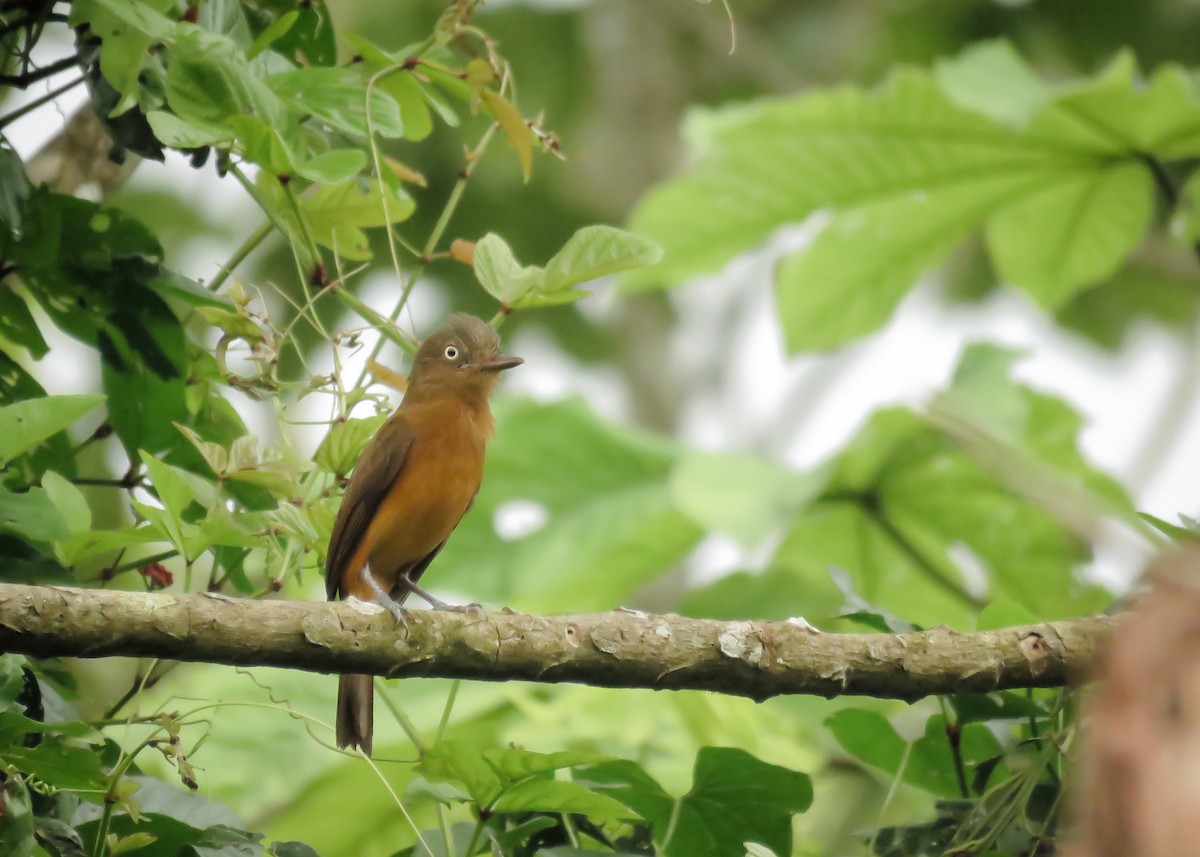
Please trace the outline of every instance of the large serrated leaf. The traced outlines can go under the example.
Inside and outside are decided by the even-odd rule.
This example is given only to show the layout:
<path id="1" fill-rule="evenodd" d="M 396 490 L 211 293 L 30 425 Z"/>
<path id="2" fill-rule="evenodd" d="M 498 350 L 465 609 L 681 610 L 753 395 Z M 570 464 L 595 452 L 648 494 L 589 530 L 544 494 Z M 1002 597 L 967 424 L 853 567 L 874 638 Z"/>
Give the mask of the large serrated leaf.
<path id="1" fill-rule="evenodd" d="M 995 214 L 989 222 L 986 236 L 1001 279 L 1024 290 L 1045 307 L 1056 308 L 1082 288 L 1095 283 L 1112 274 L 1131 251 L 1139 244 L 1153 214 L 1154 184 L 1150 174 L 1142 164 L 1119 164 L 1110 169 L 1067 172 L 1047 177 L 1042 187 Z"/>

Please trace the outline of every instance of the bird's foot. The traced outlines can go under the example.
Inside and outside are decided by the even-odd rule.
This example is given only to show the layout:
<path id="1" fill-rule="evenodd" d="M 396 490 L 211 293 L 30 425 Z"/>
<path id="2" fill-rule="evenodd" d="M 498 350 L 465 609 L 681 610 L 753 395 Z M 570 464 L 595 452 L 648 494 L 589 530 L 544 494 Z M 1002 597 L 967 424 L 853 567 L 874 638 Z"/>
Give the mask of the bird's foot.
<path id="1" fill-rule="evenodd" d="M 474 602 L 462 605 L 453 605 L 443 602 L 439 602 L 434 608 L 435 609 L 468 614 L 479 616 L 485 616 L 486 612 L 481 604 Z"/>
<path id="2" fill-rule="evenodd" d="M 409 626 L 407 615 L 408 611 L 403 608 L 400 602 L 392 598 L 382 588 L 375 579 L 368 565 L 364 565 L 360 575 L 372 590 L 374 594 L 373 602 L 387 610 L 392 614 L 398 624 L 408 630 Z"/>
<path id="3" fill-rule="evenodd" d="M 416 595 L 426 601 L 432 609 L 441 611 L 483 614 L 484 610 L 480 604 L 474 603 L 463 605 L 452 605 L 437 598 L 406 577 L 401 577 L 397 585 L 412 594 Z"/>
<path id="4" fill-rule="evenodd" d="M 385 595 L 381 598 L 377 596 L 374 603 L 378 604 L 390 612 L 397 622 L 397 625 L 403 627 L 406 631 L 409 630 L 408 611 L 402 607 L 399 602 Z"/>

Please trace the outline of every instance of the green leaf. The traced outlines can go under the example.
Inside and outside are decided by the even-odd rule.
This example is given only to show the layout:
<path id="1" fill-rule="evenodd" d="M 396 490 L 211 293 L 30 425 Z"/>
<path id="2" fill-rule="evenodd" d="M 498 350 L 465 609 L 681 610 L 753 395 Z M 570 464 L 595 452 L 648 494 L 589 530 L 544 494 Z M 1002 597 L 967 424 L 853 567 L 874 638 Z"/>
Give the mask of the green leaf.
<path id="1" fill-rule="evenodd" d="M 138 31 L 155 40 L 169 40 L 174 34 L 176 24 L 149 4 L 135 0 L 92 0 L 95 4 L 109 12 Z"/>
<path id="2" fill-rule="evenodd" d="M 92 519 L 91 511 L 83 495 L 76 486 L 53 471 L 47 471 L 42 478 L 42 486 L 48 497 L 55 507 L 70 533 L 75 534 L 90 530 Z"/>
<path id="3" fill-rule="evenodd" d="M 678 605 L 678 612 L 685 616 L 728 620 L 751 619 L 783 621 L 799 614 L 812 615 L 815 622 L 818 618 L 812 613 L 815 591 L 808 579 L 782 567 L 773 567 L 756 573 L 739 571 L 723 576 L 709 585 L 688 591 Z M 839 611 L 836 595 L 821 593 L 822 613 L 831 616 Z"/>
<path id="4" fill-rule="evenodd" d="M 174 24 L 160 15 L 149 5 L 118 0 L 80 0 L 71 4 L 69 22 L 73 28 L 87 27 L 89 33 L 100 39 L 99 66 L 104 78 L 120 96 L 112 114 L 120 115 L 138 104 L 141 87 L 139 78 L 149 59 L 149 49 L 157 39 L 162 39 L 174 32 Z M 159 34 L 154 36 L 147 29 Z"/>
<path id="5" fill-rule="evenodd" d="M 1022 454 L 1028 455 L 1070 483 L 1079 483 L 1092 495 L 1115 511 L 1132 516 L 1133 507 L 1125 491 L 1117 482 L 1091 465 L 1080 452 L 1078 438 L 1083 428 L 1082 418 L 1064 400 L 1034 391 L 1016 383 L 1010 376 L 1010 367 L 1019 354 L 1005 348 L 973 343 L 964 353 L 950 389 L 936 400 L 936 407 L 948 406 L 952 413 L 971 421 L 974 429 L 982 429 L 1010 446 L 1008 453 L 1014 465 Z M 1027 474 L 1026 489 L 1031 488 L 1036 474 Z"/>
<path id="6" fill-rule="evenodd" d="M 895 730 L 885 717 L 877 712 L 853 707 L 840 710 L 826 719 L 825 724 L 839 744 L 844 750 L 865 763 L 893 775 L 900 771 L 901 766 L 905 761 L 907 743 Z"/>
<path id="7" fill-rule="evenodd" d="M 342 34 L 345 41 L 362 59 L 372 73 L 387 72 L 376 79 L 375 87 L 391 96 L 399 106 L 402 126 L 405 138 L 415 142 L 425 139 L 432 132 L 432 119 L 422 91 L 422 85 L 415 80 L 412 71 L 403 68 L 404 57 L 383 50 L 365 38 L 352 34 Z"/>
<path id="8" fill-rule="evenodd" d="M 148 544 L 161 538 L 154 532 L 145 526 L 136 528 L 132 527 L 118 530 L 93 530 L 75 533 L 55 545 L 66 565 L 75 566 L 97 558 L 114 556 L 118 551 Z"/>
<path id="9" fill-rule="evenodd" d="M 674 506 L 668 482 L 675 449 L 665 440 L 603 423 L 578 401 L 541 405 L 527 401 L 496 401 L 497 438 L 490 443 L 483 485 L 475 503 L 437 560 L 437 579 L 480 600 L 521 604 L 524 610 L 554 609 L 566 599 L 576 609 L 604 609 L 628 596 L 629 591 L 673 567 L 694 547 L 704 532 Z M 513 501 L 531 502 L 546 511 L 545 527 L 501 539 L 493 525 L 494 517 Z M 482 563 L 496 572 L 483 578 L 477 572 Z"/>
<path id="10" fill-rule="evenodd" d="M 485 90 L 480 93 L 483 103 L 493 116 L 509 144 L 515 149 L 524 180 L 528 182 L 531 173 L 532 155 L 532 133 L 524 118 L 513 104 L 496 91 Z"/>
<path id="11" fill-rule="evenodd" d="M 290 175 L 295 169 L 295 156 L 289 143 L 283 136 L 279 127 L 254 115 L 243 114 L 229 118 L 225 123 L 235 133 L 237 140 L 235 148 L 248 160 L 259 165 L 274 175 Z"/>
<path id="12" fill-rule="evenodd" d="M 422 777 L 416 776 L 409 782 L 404 794 L 404 803 L 430 801 L 449 806 L 459 803 L 464 803 L 470 801 L 470 795 L 453 783 L 445 782 L 436 783 L 430 782 Z"/>
<path id="13" fill-rule="evenodd" d="M 332 15 L 325 0 L 312 0 L 299 7 L 299 20 L 284 34 L 275 40 L 273 47 L 280 55 L 295 58 L 304 64 L 312 66 L 331 66 L 337 63 L 337 47 Z M 252 20 L 257 28 L 265 28 L 279 15 L 288 13 L 295 8 L 291 3 L 274 0 L 246 0 L 243 5 L 249 15 L 253 12 Z"/>
<path id="14" fill-rule="evenodd" d="M 473 265 L 476 276 L 485 290 L 503 304 L 512 306 L 512 301 L 540 292 L 544 279 L 544 271 L 534 266 L 521 267 L 506 242 L 497 235 L 490 233 L 475 243 Z"/>
<path id="15" fill-rule="evenodd" d="M 247 58 L 252 59 L 287 34 L 296 23 L 300 16 L 300 12 L 294 9 L 286 12 L 264 29 L 256 36 L 252 45 L 247 51 Z"/>
<path id="16" fill-rule="evenodd" d="M 185 512 L 191 504 L 196 503 L 205 508 L 211 508 L 216 500 L 216 486 L 190 472 L 163 462 L 144 451 L 141 455 L 142 464 L 146 467 L 150 481 L 160 501 L 168 513 L 177 521 L 182 521 Z"/>
<path id="17" fill-rule="evenodd" d="M 1187 544 L 1200 539 L 1200 533 L 1190 528 L 1174 524 L 1147 513 L 1138 513 L 1140 518 L 1146 521 L 1159 531 L 1176 541 Z"/>
<path id="18" fill-rule="evenodd" d="M 1017 126 L 1025 125 L 1050 97 L 1051 93 L 1009 41 L 1001 39 L 975 43 L 953 58 L 938 60 L 935 66 L 935 78 L 954 103 L 963 108 L 981 112 L 998 121 Z"/>
<path id="19" fill-rule="evenodd" d="M 108 397 L 108 420 L 116 432 L 126 450 L 133 454 L 143 450 L 153 453 L 165 452 L 180 445 L 180 436 L 172 425 L 189 421 L 186 386 L 182 378 L 164 379 L 153 373 L 144 371 L 125 373 L 116 370 L 104 364 L 101 375 L 103 387 Z"/>
<path id="20" fill-rule="evenodd" d="M 827 475 L 823 470 L 799 473 L 763 458 L 740 453 L 706 453 L 689 451 L 683 454 L 673 471 L 670 482 L 673 499 L 678 508 L 706 529 L 722 532 L 733 537 L 747 547 L 754 547 L 770 534 L 786 523 L 823 489 Z"/>
<path id="21" fill-rule="evenodd" d="M 588 294 L 572 289 L 579 283 L 653 263 L 660 258 L 661 252 L 655 244 L 639 236 L 607 226 L 591 226 L 577 231 L 550 261 L 544 270 L 535 266 L 521 267 L 506 242 L 495 234 L 489 234 L 476 243 L 474 251 L 474 270 L 479 281 L 486 291 L 506 306 L 515 309 L 554 305 L 576 301 Z"/>
<path id="22" fill-rule="evenodd" d="M 945 721 L 939 714 L 928 719 L 924 736 L 912 742 L 906 742 L 880 713 L 856 708 L 846 708 L 826 719 L 826 725 L 844 750 L 865 763 L 932 793 L 946 797 L 961 797 L 952 751 L 945 731 Z M 966 764 L 976 764 L 1000 754 L 1000 744 L 986 727 L 979 723 L 969 723 L 962 727 L 959 749 Z"/>
<path id="23" fill-rule="evenodd" d="M 345 475 L 351 471 L 369 440 L 380 428 L 387 418 L 384 414 L 368 418 L 353 418 L 332 426 L 315 453 L 314 462 L 324 470 L 331 473 Z"/>
<path id="24" fill-rule="evenodd" d="M 484 759 L 477 748 L 461 740 L 448 740 L 428 748 L 415 768 L 416 772 L 433 782 L 459 782 L 463 784 L 474 802 L 481 807 L 489 805 L 501 789 L 501 782 L 494 770 Z"/>
<path id="25" fill-rule="evenodd" d="M 988 243 L 1002 279 L 1024 290 L 1049 309 L 1059 306 L 1081 288 L 1093 284 L 1112 274 L 1124 259 L 1139 244 L 1151 219 L 1155 187 L 1147 170 L 1140 164 L 1119 164 L 1107 170 L 1065 171 L 1047 179 L 1041 189 L 999 212 L 988 222 Z"/>
<path id="26" fill-rule="evenodd" d="M 807 250 L 782 260 L 776 272 L 776 298 L 786 345 L 791 353 L 833 348 L 876 329 L 886 321 L 921 273 L 936 264 L 995 210 L 1044 185 L 1050 173 L 1031 175 L 1028 170 L 1014 170 L 998 175 L 983 173 L 981 178 L 961 181 L 938 191 L 913 191 L 858 206 L 833 217 Z"/>
<path id="27" fill-rule="evenodd" d="M 120 838 L 141 834 L 147 834 L 156 837 L 152 851 L 147 851 L 145 857 L 179 857 L 192 844 L 200 839 L 202 831 L 187 823 L 161 812 L 148 812 L 140 815 L 136 822 L 130 815 L 115 812 L 111 819 L 110 832 Z M 76 828 L 83 841 L 90 843 L 95 841 L 96 830 L 100 823 L 98 819 L 80 824 Z M 243 854 L 236 857 L 247 857 Z"/>
<path id="28" fill-rule="evenodd" d="M 226 298 L 216 295 L 192 279 L 176 272 L 163 269 L 159 274 L 149 279 L 146 284 L 162 296 L 180 300 L 193 307 L 208 307 L 229 310 L 234 308 L 233 304 Z"/>
<path id="29" fill-rule="evenodd" d="M 1050 137 L 1067 144 L 1086 148 L 1109 155 L 1151 154 L 1163 160 L 1175 160 L 1200 154 L 1200 106 L 1187 71 L 1177 65 L 1166 65 L 1156 71 L 1148 81 L 1142 80 L 1133 57 L 1128 51 L 1122 53 L 1096 78 L 1083 81 L 1069 88 L 1036 116 L 1030 126 L 1030 133 Z"/>
<path id="30" fill-rule="evenodd" d="M 743 852 L 743 842 L 758 841 L 780 854 L 792 853 L 791 816 L 808 808 L 812 801 L 812 786 L 809 776 L 764 762 L 736 748 L 704 747 L 697 754 L 691 791 L 676 801 L 639 767 L 629 762 L 609 763 L 585 770 L 577 779 L 589 782 L 632 808 L 653 825 L 655 841 L 664 857 L 712 857 Z"/>
<path id="31" fill-rule="evenodd" d="M 0 798 L 5 810 L 0 820 L 0 852 L 15 857 L 24 857 L 35 854 L 35 819 L 29 794 L 24 782 L 19 777 L 8 777 L 0 786 Z"/>
<path id="32" fill-rule="evenodd" d="M 267 124 L 279 129 L 288 128 L 288 112 L 283 102 L 251 72 L 245 56 L 230 39 L 186 23 L 179 23 L 177 41 L 166 75 L 166 98 L 175 116 L 202 127 L 220 124 L 240 114 L 252 114 Z"/>
<path id="33" fill-rule="evenodd" d="M 311 236 L 317 243 L 335 250 L 345 258 L 358 261 L 370 258 L 370 250 L 361 229 L 405 221 L 415 211 L 415 202 L 401 187 L 389 188 L 374 178 L 362 183 L 354 180 L 320 186 L 300 197 L 299 206 L 307 222 Z"/>
<path id="34" fill-rule="evenodd" d="M 405 71 L 390 75 L 382 80 L 380 86 L 398 103 L 405 138 L 416 143 L 425 139 L 432 133 L 433 125 L 431 113 L 423 92 L 423 85 L 416 80 L 410 72 Z"/>
<path id="35" fill-rule="evenodd" d="M 33 316 L 25 299 L 12 288 L 6 286 L 0 288 L 0 335 L 27 349 L 34 360 L 40 360 L 48 353 L 49 349 Z"/>
<path id="36" fill-rule="evenodd" d="M 632 227 L 663 245 L 664 259 L 659 269 L 634 278 L 634 282 L 674 283 L 691 274 L 709 270 L 764 241 L 782 225 L 801 222 L 817 209 L 852 210 L 905 196 L 953 189 L 957 182 L 995 181 L 1004 174 L 1016 181 L 1028 167 L 1044 172 L 1050 164 L 1046 154 L 1028 146 L 1017 133 L 1000 127 L 986 117 L 953 104 L 929 75 L 913 70 L 901 70 L 873 93 L 849 87 L 702 114 L 710 128 L 689 172 L 649 193 L 632 217 Z M 871 256 L 859 247 L 856 256 Z"/>
<path id="37" fill-rule="evenodd" d="M 1029 718 L 1047 718 L 1048 712 L 1033 700 L 1017 693 L 1007 691 L 989 694 L 955 694 L 949 697 L 949 701 L 959 723 L 984 722 L 999 720 L 1025 720 Z"/>
<path id="38" fill-rule="evenodd" d="M 495 841 L 502 853 L 509 853 L 528 842 L 539 832 L 558 826 L 558 820 L 550 816 L 541 815 L 532 817 L 528 820 L 495 835 Z M 539 857 L 551 857 L 556 849 L 539 849 Z M 577 857 L 589 857 L 586 852 L 570 851 Z M 612 852 L 601 852 L 608 857 Z"/>
<path id="39" fill-rule="evenodd" d="M 493 811 L 503 813 L 545 812 L 578 813 L 602 819 L 620 819 L 633 817 L 634 813 L 622 803 L 607 795 L 594 793 L 583 785 L 572 782 L 536 778 L 521 781 L 505 788 L 492 805 Z"/>
<path id="40" fill-rule="evenodd" d="M 358 69 L 304 68 L 272 75 L 264 80 L 265 85 L 298 113 L 310 113 L 316 118 L 345 133 L 366 138 L 371 129 L 385 137 L 401 137 L 403 133 L 399 106 L 385 91 L 375 88 L 367 100 L 365 82 Z M 368 124 L 368 103 L 370 111 L 370 128 Z"/>
<path id="41" fill-rule="evenodd" d="M 6 146 L 0 146 L 0 248 L 5 245 L 9 233 L 21 228 L 25 204 L 30 192 L 31 186 L 23 164 L 18 154 Z"/>
<path id="42" fill-rule="evenodd" d="M 636 268 L 653 265 L 662 258 L 662 250 L 656 243 L 642 236 L 605 225 L 593 225 L 578 230 L 546 265 L 544 282 L 541 287 L 548 296 L 569 290 L 576 284 Z M 518 302 L 513 307 L 524 305 Z"/>
<path id="43" fill-rule="evenodd" d="M 670 285 L 700 271 L 707 271 L 764 242 L 781 227 L 801 224 L 817 211 L 829 212 L 830 221 L 809 247 L 784 259 L 777 272 L 777 294 L 786 343 L 791 351 L 831 348 L 875 329 L 887 319 L 921 272 L 939 264 L 953 247 L 986 223 L 990 247 L 1002 276 L 1048 307 L 1060 306 L 1074 293 L 1111 275 L 1139 242 L 1152 214 L 1154 193 L 1144 158 L 1177 159 L 1200 154 L 1200 103 L 1184 70 L 1165 66 L 1144 85 L 1131 58 L 1123 56 L 1100 76 L 1056 91 L 1042 85 L 1005 43 L 987 43 L 941 65 L 937 74 L 902 69 L 876 92 L 847 88 L 716 111 L 690 120 L 693 168 L 646 196 L 631 224 L 664 246 L 664 260 L 656 269 L 627 279 L 633 285 Z"/>
<path id="44" fill-rule="evenodd" d="M 76 746 L 63 740 L 46 740 L 34 747 L 11 746 L 0 752 L 1 760 L 35 776 L 54 787 L 65 789 L 84 789 L 103 790 L 106 784 L 101 768 L 101 755 L 93 746 Z"/>
<path id="45" fill-rule="evenodd" d="M 608 757 L 600 754 L 574 751 L 563 751 L 545 754 L 510 746 L 485 750 L 482 756 L 501 779 L 515 780 L 556 770 L 596 764 L 612 760 Z"/>
<path id="46" fill-rule="evenodd" d="M 0 408 L 0 463 L 5 463 L 30 450 L 60 431 L 65 429 L 105 401 L 103 396 L 88 394 L 75 395 L 48 396 L 15 403 Z"/>
<path id="47" fill-rule="evenodd" d="M 836 566 L 830 566 L 828 571 L 831 579 L 843 594 L 845 601 L 837 618 L 852 620 L 865 625 L 880 633 L 904 633 L 914 630 L 913 624 L 871 604 L 858 593 L 848 572 Z"/>
<path id="48" fill-rule="evenodd" d="M 336 149 L 318 154 L 296 166 L 296 173 L 312 181 L 322 183 L 337 183 L 351 179 L 365 167 L 367 162 L 366 152 L 356 149 Z"/>
<path id="49" fill-rule="evenodd" d="M 973 344 L 964 351 L 955 372 L 950 389 L 944 395 L 942 401 L 951 402 L 957 413 L 968 416 L 1000 437 L 1013 441 L 1021 437 L 1029 420 L 1030 404 L 1024 390 L 1014 384 L 1010 376 L 1012 365 L 1023 355 L 1017 350 L 990 344 Z"/>
<path id="50" fill-rule="evenodd" d="M 780 854 L 791 854 L 791 815 L 808 810 L 813 798 L 811 779 L 807 775 L 764 762 L 737 748 L 703 747 L 697 755 L 692 788 L 681 800 L 674 835 L 667 844 L 671 854 L 717 855 L 730 853 L 731 846 L 738 847 L 745 841 L 761 842 Z"/>
<path id="51" fill-rule="evenodd" d="M 189 121 L 167 111 L 157 110 L 146 113 L 146 119 L 157 139 L 167 146 L 179 149 L 197 148 L 208 145 L 226 144 L 232 141 L 233 133 L 227 127 L 193 120 Z"/>

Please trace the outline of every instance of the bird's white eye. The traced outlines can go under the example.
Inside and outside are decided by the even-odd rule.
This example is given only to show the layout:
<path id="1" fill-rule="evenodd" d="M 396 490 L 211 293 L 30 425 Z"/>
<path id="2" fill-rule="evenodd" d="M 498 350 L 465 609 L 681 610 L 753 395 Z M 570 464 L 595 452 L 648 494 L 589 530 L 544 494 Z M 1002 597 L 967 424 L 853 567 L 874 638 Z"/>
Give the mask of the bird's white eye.
<path id="1" fill-rule="evenodd" d="M 451 360 L 455 360 L 459 355 L 459 351 L 457 347 L 453 345 L 447 345 L 443 352 L 446 359 Z"/>

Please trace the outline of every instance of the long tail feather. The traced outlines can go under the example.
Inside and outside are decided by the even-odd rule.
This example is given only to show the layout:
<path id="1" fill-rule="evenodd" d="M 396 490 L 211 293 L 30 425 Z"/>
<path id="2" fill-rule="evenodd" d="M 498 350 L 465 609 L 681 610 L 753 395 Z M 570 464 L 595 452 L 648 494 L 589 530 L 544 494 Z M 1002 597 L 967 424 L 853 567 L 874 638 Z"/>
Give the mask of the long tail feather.
<path id="1" fill-rule="evenodd" d="M 336 740 L 339 748 L 358 747 L 369 757 L 372 751 L 373 723 L 373 677 L 369 675 L 348 674 L 339 676 L 336 723 Z"/>

